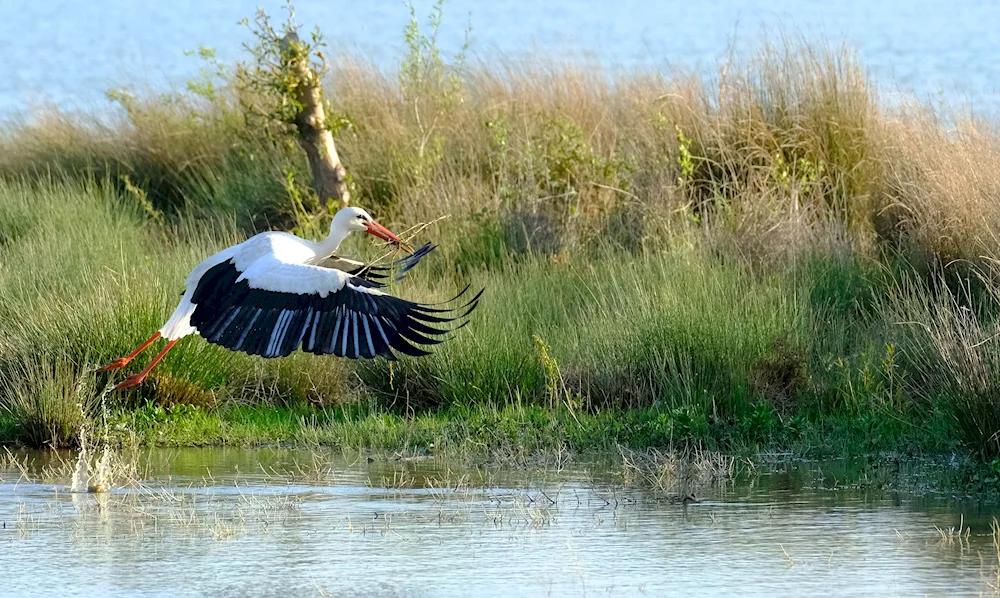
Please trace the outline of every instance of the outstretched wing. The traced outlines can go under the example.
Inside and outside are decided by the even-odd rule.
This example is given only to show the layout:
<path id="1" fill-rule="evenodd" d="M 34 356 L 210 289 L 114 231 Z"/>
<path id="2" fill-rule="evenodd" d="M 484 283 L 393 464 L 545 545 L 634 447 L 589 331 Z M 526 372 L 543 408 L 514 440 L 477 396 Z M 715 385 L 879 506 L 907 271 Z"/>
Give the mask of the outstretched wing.
<path id="1" fill-rule="evenodd" d="M 367 285 L 366 281 L 341 271 L 317 266 L 281 262 L 271 255 L 254 262 L 242 273 L 231 260 L 210 268 L 200 279 L 192 296 L 195 307 L 190 322 L 206 340 L 233 350 L 266 357 L 287 356 L 297 348 L 316 354 L 330 354 L 357 359 L 379 356 L 395 359 L 394 350 L 414 357 L 429 353 L 417 346 L 439 344 L 450 330 L 437 326 L 464 318 L 476 307 L 482 291 L 459 307 L 439 309 L 391 296 Z M 465 290 L 447 303 L 464 295 Z"/>
<path id="2" fill-rule="evenodd" d="M 338 256 L 331 256 L 318 265 L 322 267 L 338 269 L 365 281 L 365 286 L 376 288 L 383 288 L 390 274 L 394 272 L 393 282 L 399 282 L 405 278 L 406 273 L 414 267 L 424 257 L 437 247 L 428 242 L 411 254 L 396 260 L 387 266 L 374 265 Z"/>

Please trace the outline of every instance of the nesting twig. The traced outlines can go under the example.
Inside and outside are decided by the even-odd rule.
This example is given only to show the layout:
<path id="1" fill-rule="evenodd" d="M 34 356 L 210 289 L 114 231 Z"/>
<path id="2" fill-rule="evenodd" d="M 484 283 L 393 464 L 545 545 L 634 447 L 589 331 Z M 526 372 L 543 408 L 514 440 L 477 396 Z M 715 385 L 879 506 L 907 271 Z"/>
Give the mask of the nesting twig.
<path id="1" fill-rule="evenodd" d="M 416 237 L 429 227 L 451 216 L 446 214 L 431 221 L 417 224 L 405 230 L 398 234 L 402 243 L 388 242 L 384 244 L 383 248 L 388 250 L 364 265 L 370 267 L 396 255 L 396 253 L 401 247 L 408 246 L 408 242 Z M 413 253 L 412 247 L 408 250 Z"/>

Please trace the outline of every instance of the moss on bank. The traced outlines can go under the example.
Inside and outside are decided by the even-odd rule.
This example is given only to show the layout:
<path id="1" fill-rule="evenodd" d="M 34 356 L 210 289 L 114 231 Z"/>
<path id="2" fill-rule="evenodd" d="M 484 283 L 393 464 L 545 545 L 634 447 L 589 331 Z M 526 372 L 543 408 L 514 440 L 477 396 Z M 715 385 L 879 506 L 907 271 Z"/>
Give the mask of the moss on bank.
<path id="1" fill-rule="evenodd" d="M 763 410 L 726 421 L 702 418 L 685 410 L 664 411 L 657 409 L 609 409 L 591 413 L 575 413 L 563 408 L 508 404 L 479 405 L 406 415 L 374 406 L 362 407 L 356 405 L 322 409 L 313 407 L 231 406 L 211 410 L 181 403 L 170 407 L 152 405 L 111 413 L 96 422 L 98 436 L 108 435 L 122 444 L 150 446 L 326 446 L 342 450 L 405 453 L 435 453 L 450 457 L 499 458 L 546 456 L 561 452 L 577 454 L 615 454 L 618 450 L 696 446 L 706 450 L 748 456 L 779 452 L 810 459 L 855 457 L 868 454 L 892 454 L 906 456 L 938 454 L 957 448 L 947 429 L 928 429 L 911 422 L 881 417 L 799 417 L 783 419 Z M 0 421 L 0 443 L 19 439 L 18 422 L 3 417 Z"/>

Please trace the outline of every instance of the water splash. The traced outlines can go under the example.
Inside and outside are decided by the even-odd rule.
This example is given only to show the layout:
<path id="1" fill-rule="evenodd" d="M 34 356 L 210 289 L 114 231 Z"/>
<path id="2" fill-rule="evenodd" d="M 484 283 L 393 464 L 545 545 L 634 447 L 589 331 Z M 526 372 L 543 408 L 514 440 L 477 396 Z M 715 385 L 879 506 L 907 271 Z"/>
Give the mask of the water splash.
<path id="1" fill-rule="evenodd" d="M 111 468 L 110 464 L 111 456 L 111 451 L 108 444 L 105 443 L 102 456 L 97 465 L 94 477 L 94 484 L 88 488 L 89 492 L 102 493 L 108 492 L 110 488 Z"/>
<path id="2" fill-rule="evenodd" d="M 85 430 L 81 430 L 79 441 L 80 449 L 71 482 L 70 491 L 74 493 L 104 493 L 109 491 L 112 471 L 111 464 L 112 452 L 108 444 L 104 443 L 102 455 L 92 473 L 89 461 L 90 455 Z"/>
<path id="3" fill-rule="evenodd" d="M 89 461 L 86 438 L 86 428 L 81 429 L 79 441 L 80 449 L 75 470 L 72 478 L 70 492 L 87 492 L 89 481 Z"/>

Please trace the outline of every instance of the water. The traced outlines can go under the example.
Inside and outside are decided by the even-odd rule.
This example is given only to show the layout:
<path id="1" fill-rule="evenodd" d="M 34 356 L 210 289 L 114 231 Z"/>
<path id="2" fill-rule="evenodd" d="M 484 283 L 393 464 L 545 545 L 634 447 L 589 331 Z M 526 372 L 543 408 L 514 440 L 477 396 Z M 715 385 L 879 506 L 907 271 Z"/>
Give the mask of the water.
<path id="1" fill-rule="evenodd" d="M 466 0 L 447 0 L 440 42 L 446 53 L 459 49 L 471 24 L 473 57 L 488 61 L 500 54 L 516 58 L 540 50 L 546 54 L 598 61 L 608 66 L 659 68 L 681 67 L 711 74 L 731 43 L 740 48 L 759 42 L 765 30 L 781 29 L 855 46 L 876 79 L 890 91 L 914 92 L 923 99 L 971 102 L 977 109 L 992 112 L 1000 69 L 1000 3 L 975 0 L 912 0 L 876 3 L 859 0 L 719 0 L 714 2 L 563 0 L 541 3 L 521 0 L 487 3 Z M 273 15 L 280 14 L 281 0 L 240 1 L 173 0 L 166 2 L 39 0 L 2 0 L 0 10 L 0 115 L 11 115 L 48 100 L 66 108 L 100 106 L 106 89 L 132 83 L 157 89 L 183 88 L 183 82 L 197 75 L 201 63 L 183 52 L 203 45 L 215 47 L 225 63 L 239 57 L 249 34 L 236 21 L 252 14 L 257 3 Z M 360 2 L 301 0 L 295 2 L 300 24 L 322 26 L 334 53 L 345 50 L 370 59 L 383 68 L 392 68 L 404 53 L 402 30 L 410 14 L 399 0 Z M 416 1 L 418 15 L 427 15 L 431 0 Z"/>
<path id="2" fill-rule="evenodd" d="M 395 595 L 408 596 L 517 595 L 665 595 L 708 596 L 738 590 L 741 596 L 808 595 L 851 596 L 992 595 L 997 578 L 997 555 L 988 526 L 995 508 L 939 497 L 838 486 L 846 475 L 836 464 L 788 464 L 770 473 L 742 477 L 734 483 L 698 487 L 700 502 L 685 503 L 661 491 L 617 485 L 600 465 L 499 471 L 462 469 L 431 460 L 376 462 L 285 450 L 160 449 L 139 460 L 142 483 L 103 494 L 73 494 L 65 491 L 75 463 L 71 454 L 60 468 L 36 454 L 25 476 L 13 466 L 0 470 L 0 594 L 14 596 L 101 596 L 114 595 L 175 596 Z M 962 521 L 972 529 L 968 538 L 943 538 L 936 528 L 958 527 Z"/>

